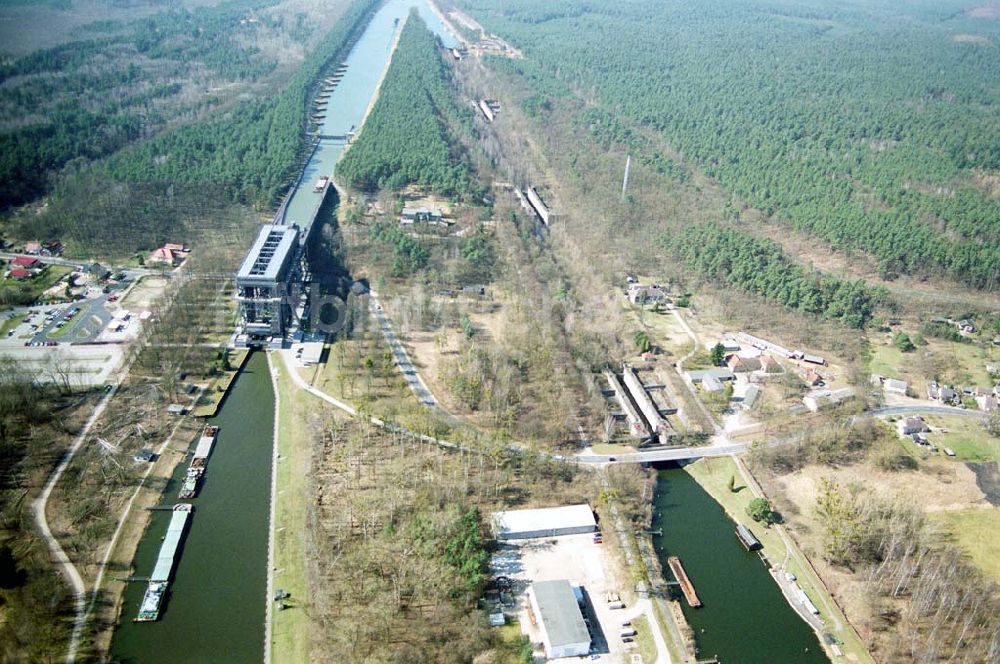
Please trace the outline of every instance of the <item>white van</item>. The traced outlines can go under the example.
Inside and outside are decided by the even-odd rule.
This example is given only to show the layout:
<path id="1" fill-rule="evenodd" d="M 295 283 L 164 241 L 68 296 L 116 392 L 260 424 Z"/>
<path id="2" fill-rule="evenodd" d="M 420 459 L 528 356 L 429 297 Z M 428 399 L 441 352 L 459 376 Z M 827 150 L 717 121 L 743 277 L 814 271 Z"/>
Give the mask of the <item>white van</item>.
<path id="1" fill-rule="evenodd" d="M 632 637 L 636 636 L 637 632 L 634 628 L 629 627 L 621 629 L 620 634 L 620 638 Z"/>

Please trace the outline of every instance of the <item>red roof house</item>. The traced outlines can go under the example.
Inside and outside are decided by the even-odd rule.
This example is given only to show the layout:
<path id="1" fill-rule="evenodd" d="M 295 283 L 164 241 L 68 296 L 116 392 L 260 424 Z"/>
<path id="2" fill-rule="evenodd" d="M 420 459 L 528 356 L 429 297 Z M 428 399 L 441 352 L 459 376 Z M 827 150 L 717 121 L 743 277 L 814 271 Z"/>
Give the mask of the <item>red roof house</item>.
<path id="1" fill-rule="evenodd" d="M 165 246 L 152 251 L 146 262 L 157 262 L 173 264 L 175 257 L 173 251 Z"/>
<path id="2" fill-rule="evenodd" d="M 32 273 L 28 270 L 21 268 L 15 268 L 10 271 L 10 277 L 16 279 L 22 279 L 30 277 Z"/>
<path id="3" fill-rule="evenodd" d="M 35 267 L 41 264 L 40 263 L 39 259 L 30 257 L 17 257 L 13 259 L 12 264 L 16 266 L 23 267 Z"/>

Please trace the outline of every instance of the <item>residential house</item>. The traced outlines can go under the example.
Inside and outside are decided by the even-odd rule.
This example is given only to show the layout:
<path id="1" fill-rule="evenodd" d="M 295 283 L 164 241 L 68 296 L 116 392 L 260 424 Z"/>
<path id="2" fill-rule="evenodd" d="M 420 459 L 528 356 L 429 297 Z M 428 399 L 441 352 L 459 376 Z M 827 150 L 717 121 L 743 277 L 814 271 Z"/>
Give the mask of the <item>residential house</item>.
<path id="1" fill-rule="evenodd" d="M 835 406 L 853 397 L 855 391 L 850 387 L 836 390 L 824 390 L 811 392 L 804 396 L 802 400 L 807 409 L 814 413 L 827 408 Z"/>
<path id="2" fill-rule="evenodd" d="M 897 428 L 900 434 L 904 436 L 909 436 L 916 433 L 925 432 L 929 430 L 924 420 L 920 417 L 907 417 L 897 421 Z"/>
<path id="3" fill-rule="evenodd" d="M 716 377 L 712 375 L 705 375 L 701 381 L 703 389 L 709 392 L 718 392 L 722 390 L 723 386 L 720 380 Z"/>
<path id="4" fill-rule="evenodd" d="M 182 262 L 189 252 L 187 245 L 168 242 L 150 253 L 146 260 L 147 263 L 158 263 L 176 266 Z"/>
<path id="5" fill-rule="evenodd" d="M 173 251 L 165 247 L 160 247 L 149 254 L 145 262 L 148 264 L 157 263 L 168 264 L 172 266 L 176 264 L 177 259 Z"/>
<path id="6" fill-rule="evenodd" d="M 38 258 L 18 256 L 11 261 L 11 264 L 16 267 L 28 269 L 33 269 L 40 268 L 43 264 Z"/>
<path id="7" fill-rule="evenodd" d="M 778 360 L 772 356 L 766 355 L 760 356 L 760 371 L 769 374 L 778 374 L 784 372 Z"/>
<path id="8" fill-rule="evenodd" d="M 717 380 L 722 381 L 734 380 L 735 376 L 729 368 L 716 368 L 701 370 L 694 370 L 686 372 L 686 376 L 691 383 L 701 383 L 708 375 Z"/>
<path id="9" fill-rule="evenodd" d="M 823 378 L 816 370 L 810 367 L 806 369 L 803 375 L 803 379 L 808 386 L 815 386 L 823 383 Z"/>
<path id="10" fill-rule="evenodd" d="M 706 349 L 710 352 L 713 350 L 716 345 L 720 344 L 723 346 L 725 353 L 739 353 L 742 349 L 741 345 L 736 341 L 730 338 L 725 338 L 716 342 L 710 341 L 705 344 Z"/>
<path id="11" fill-rule="evenodd" d="M 726 364 L 733 373 L 747 373 L 761 369 L 760 357 L 742 357 L 736 353 L 726 358 Z"/>
<path id="12" fill-rule="evenodd" d="M 443 215 L 440 210 L 431 208 L 416 208 L 404 207 L 401 216 L 401 221 L 404 223 L 439 221 L 442 219 Z"/>
<path id="13" fill-rule="evenodd" d="M 23 268 L 15 268 L 9 271 L 10 278 L 19 280 L 29 278 L 32 276 L 32 272 Z"/>
<path id="14" fill-rule="evenodd" d="M 945 403 L 949 403 L 955 401 L 958 397 L 958 393 L 954 388 L 939 385 L 937 382 L 931 382 L 928 388 L 928 399 L 935 400 Z"/>
<path id="15" fill-rule="evenodd" d="M 668 298 L 667 292 L 656 284 L 651 285 L 635 284 L 631 284 L 628 289 L 628 299 L 633 304 L 653 304 L 666 302 Z"/>
<path id="16" fill-rule="evenodd" d="M 975 397 L 976 402 L 980 409 L 985 412 L 990 412 L 998 408 L 998 402 L 997 398 L 991 394 L 979 395 Z"/>
<path id="17" fill-rule="evenodd" d="M 36 255 L 40 255 L 43 248 L 41 242 L 35 241 L 30 241 L 25 243 L 24 253 Z"/>

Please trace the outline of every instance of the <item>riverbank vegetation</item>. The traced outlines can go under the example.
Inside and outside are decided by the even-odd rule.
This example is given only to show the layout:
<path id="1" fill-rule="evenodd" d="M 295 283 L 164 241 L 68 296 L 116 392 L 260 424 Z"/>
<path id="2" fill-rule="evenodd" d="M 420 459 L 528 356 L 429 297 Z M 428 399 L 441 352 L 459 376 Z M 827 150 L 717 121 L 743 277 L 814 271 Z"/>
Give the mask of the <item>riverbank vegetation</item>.
<path id="1" fill-rule="evenodd" d="M 784 518 L 788 528 L 808 556 L 877 659 L 889 661 L 931 662 L 945 660 L 976 662 L 990 660 L 1000 646 L 1000 595 L 976 565 L 960 548 L 967 539 L 945 535 L 930 519 L 940 512 L 964 507 L 974 512 L 995 510 L 977 483 L 976 474 L 966 466 L 938 458 L 915 458 L 884 423 L 868 422 L 845 426 L 818 427 L 801 442 L 770 449 L 759 448 L 750 457 L 755 474 Z"/>
<path id="2" fill-rule="evenodd" d="M 779 224 L 814 237 L 823 250 L 858 251 L 874 257 L 886 278 L 901 273 L 949 276 L 980 288 L 995 289 L 1000 265 L 997 237 L 1000 209 L 986 184 L 1000 167 L 996 91 L 987 85 L 995 60 L 996 24 L 967 13 L 960 2 L 900 9 L 897 3 L 880 2 L 863 10 L 810 1 L 792 10 L 755 2 L 739 7 L 701 2 L 654 5 L 634 0 L 611 8 L 566 1 L 556 3 L 522 0 L 497 7 L 479 0 L 462 2 L 486 28 L 516 42 L 526 59 L 492 63 L 531 81 L 543 102 L 531 105 L 536 110 L 569 93 L 577 94 L 659 135 L 677 155 Z"/>
<path id="3" fill-rule="evenodd" d="M 417 12 L 413 9 L 404 26 L 376 102 L 357 139 L 350 147 L 337 167 L 337 175 L 353 187 L 370 191 L 387 188 L 398 190 L 413 183 L 434 192 L 459 197 L 469 193 L 470 177 L 462 151 L 462 143 L 452 136 L 456 130 L 468 132 L 471 126 L 468 109 L 459 107 L 448 81 L 448 71 L 441 58 L 436 37 L 426 26 Z"/>

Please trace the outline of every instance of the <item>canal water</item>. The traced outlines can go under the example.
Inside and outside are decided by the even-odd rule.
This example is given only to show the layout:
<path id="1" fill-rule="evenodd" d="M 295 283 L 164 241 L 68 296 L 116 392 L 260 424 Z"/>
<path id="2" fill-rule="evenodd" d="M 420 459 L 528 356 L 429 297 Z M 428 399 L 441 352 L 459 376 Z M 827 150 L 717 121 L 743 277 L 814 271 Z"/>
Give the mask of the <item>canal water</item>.
<path id="1" fill-rule="evenodd" d="M 125 593 L 121 621 L 114 634 L 110 659 L 124 664 L 258 662 L 263 660 L 269 506 L 274 414 L 274 397 L 265 354 L 253 353 L 233 385 L 218 416 L 208 422 L 221 427 L 199 495 L 188 502 L 196 506 L 175 568 L 175 574 L 159 622 L 133 623 L 146 583 L 130 583 Z M 148 576 L 152 571 L 171 512 L 156 511 L 135 555 L 134 566 L 136 576 Z M 179 502 L 176 497 L 187 463 L 180 464 L 162 499 L 164 505 Z"/>
<path id="2" fill-rule="evenodd" d="M 362 36 L 346 58 L 347 70 L 329 97 L 325 118 L 321 126 L 320 135 L 345 136 L 360 125 L 370 101 L 375 93 L 397 32 L 403 25 L 411 7 L 415 7 L 430 30 L 440 38 L 443 45 L 449 48 L 457 46 L 457 41 L 427 4 L 426 0 L 388 0 L 375 14 Z M 342 141 L 322 140 L 305 168 L 300 187 L 295 191 L 286 208 L 284 219 L 285 223 L 299 225 L 301 229 L 308 223 L 319 200 L 320 194 L 314 192 L 314 184 L 322 176 L 331 176 L 345 146 Z"/>
<path id="3" fill-rule="evenodd" d="M 757 553 L 746 551 L 734 534 L 735 526 L 723 509 L 690 475 L 679 467 L 659 470 L 654 506 L 653 530 L 662 529 L 662 537 L 654 537 L 654 544 L 665 574 L 669 574 L 666 557 L 675 555 L 679 557 L 704 606 L 699 609 L 692 609 L 681 599 L 683 611 L 694 632 L 701 659 L 717 656 L 722 664 L 828 664 L 828 660 L 815 634 L 790 606 Z"/>

